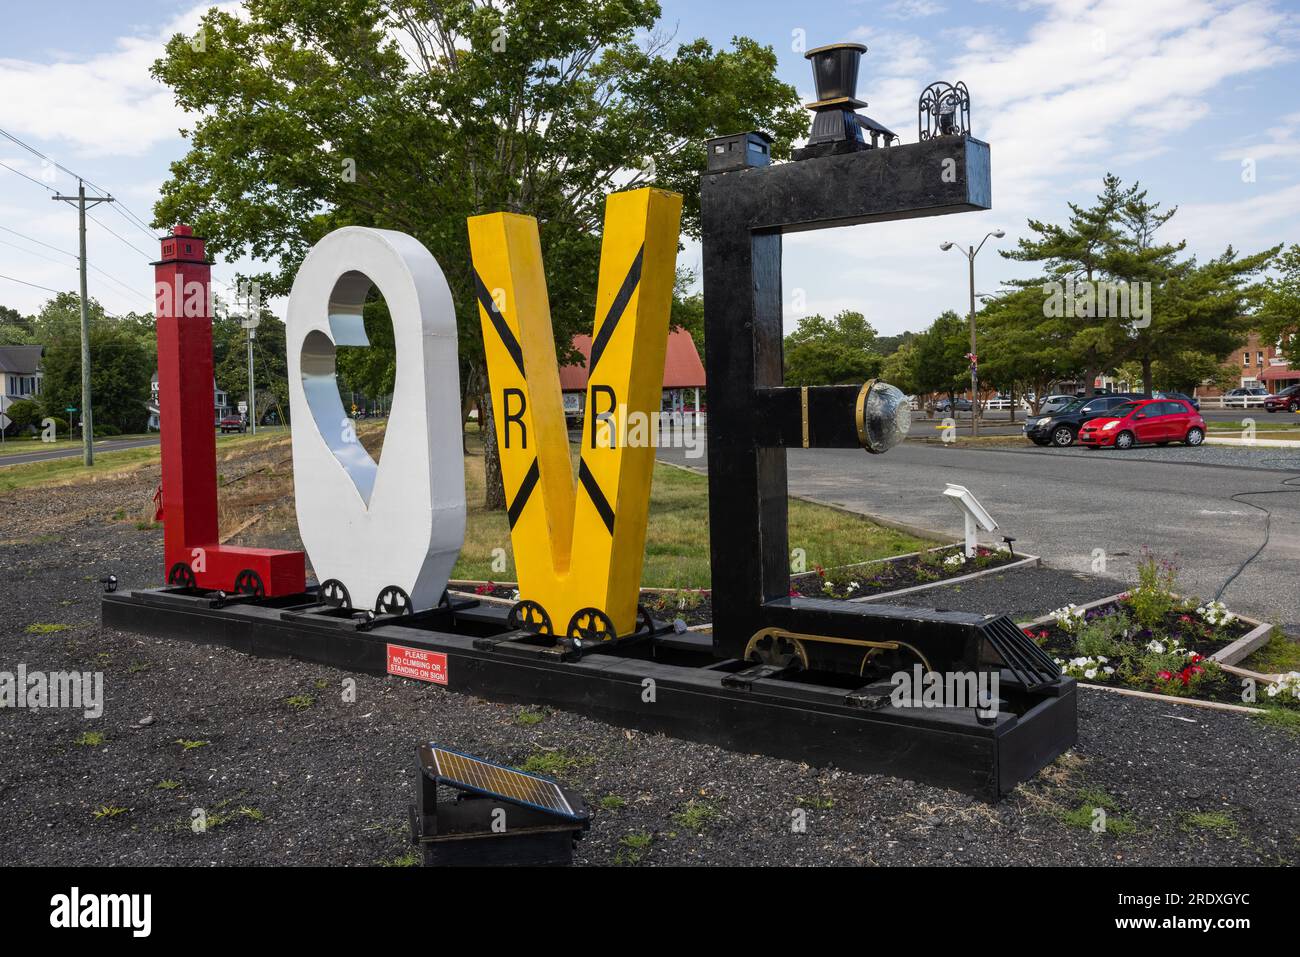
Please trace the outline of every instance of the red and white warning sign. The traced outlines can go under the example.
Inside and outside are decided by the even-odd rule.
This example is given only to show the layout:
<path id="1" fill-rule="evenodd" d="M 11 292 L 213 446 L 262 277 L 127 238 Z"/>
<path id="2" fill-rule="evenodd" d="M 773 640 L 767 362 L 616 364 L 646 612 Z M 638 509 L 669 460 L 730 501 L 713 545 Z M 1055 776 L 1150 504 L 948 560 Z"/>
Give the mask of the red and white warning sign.
<path id="1" fill-rule="evenodd" d="M 445 653 L 421 650 L 393 644 L 387 644 L 387 672 L 394 675 L 446 686 L 448 682 L 448 668 L 447 657 Z"/>

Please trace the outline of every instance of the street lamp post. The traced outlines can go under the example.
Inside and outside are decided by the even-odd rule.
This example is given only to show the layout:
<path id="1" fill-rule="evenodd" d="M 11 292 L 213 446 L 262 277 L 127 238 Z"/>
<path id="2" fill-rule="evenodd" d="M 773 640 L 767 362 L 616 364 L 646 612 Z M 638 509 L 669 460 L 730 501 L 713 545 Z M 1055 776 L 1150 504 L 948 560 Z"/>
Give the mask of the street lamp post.
<path id="1" fill-rule="evenodd" d="M 951 242 L 941 243 L 940 250 L 945 251 L 955 248 L 968 258 L 969 278 L 969 319 L 970 351 L 968 356 L 970 364 L 972 403 L 972 437 L 978 437 L 979 408 L 978 389 L 978 357 L 976 341 L 975 277 L 974 268 L 975 259 L 988 237 L 1002 238 L 1006 235 L 1003 230 L 997 229 L 986 234 L 979 245 L 963 248 Z"/>

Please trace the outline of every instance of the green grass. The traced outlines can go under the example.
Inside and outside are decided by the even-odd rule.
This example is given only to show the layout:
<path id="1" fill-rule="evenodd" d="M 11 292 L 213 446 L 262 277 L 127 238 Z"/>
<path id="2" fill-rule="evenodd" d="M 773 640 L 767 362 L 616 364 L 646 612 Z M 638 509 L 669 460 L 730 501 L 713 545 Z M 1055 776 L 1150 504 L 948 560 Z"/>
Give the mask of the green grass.
<path id="1" fill-rule="evenodd" d="M 400 855 L 393 858 L 379 861 L 377 866 L 386 867 L 417 867 L 422 863 L 419 851 L 415 849 L 411 849 Z"/>
<path id="2" fill-rule="evenodd" d="M 612 811 L 619 810 L 625 807 L 627 803 L 624 799 L 616 795 L 608 795 L 599 800 L 599 805 L 603 810 Z"/>
<path id="3" fill-rule="evenodd" d="M 169 791 L 178 789 L 182 786 L 180 781 L 169 779 L 164 779 L 155 786 L 157 789 Z"/>
<path id="4" fill-rule="evenodd" d="M 35 634 L 42 635 L 55 633 L 69 629 L 71 625 L 63 623 L 31 623 L 25 629 L 28 634 Z"/>
<path id="5" fill-rule="evenodd" d="M 632 832 L 620 839 L 619 848 L 614 859 L 615 865 L 634 865 L 640 863 L 649 851 L 653 842 L 653 835 L 648 832 Z"/>
<path id="6" fill-rule="evenodd" d="M 1267 674 L 1284 674 L 1291 671 L 1300 671 L 1300 643 L 1287 637 L 1280 629 L 1275 628 L 1272 632 L 1268 643 L 1253 653 L 1240 663 L 1240 667 Z"/>
<path id="7" fill-rule="evenodd" d="M 127 808 L 116 806 L 102 805 L 91 813 L 96 820 L 109 819 L 118 816 L 127 812 Z"/>
<path id="8" fill-rule="evenodd" d="M 658 463 L 654 472 L 642 582 L 645 587 L 680 588 L 706 588 L 710 585 L 707 477 Z M 826 568 L 889 557 L 932 547 L 935 543 L 878 525 L 866 519 L 832 508 L 792 499 L 789 514 L 789 547 L 803 549 L 809 571 L 819 564 Z M 477 438 L 470 436 L 470 453 L 465 459 L 467 513 L 464 543 L 452 577 L 473 580 L 517 581 L 506 515 L 503 511 L 490 512 L 483 509 L 483 456 L 477 453 Z M 506 568 L 493 570 L 493 549 L 505 550 Z"/>
<path id="9" fill-rule="evenodd" d="M 828 810 L 834 807 L 834 800 L 829 796 L 800 796 L 797 800 L 800 805 L 820 810 Z"/>
<path id="10" fill-rule="evenodd" d="M 1284 707 L 1274 706 L 1266 708 L 1259 714 L 1251 716 L 1256 720 L 1271 727 L 1288 732 L 1300 737 L 1300 711 Z"/>
<path id="11" fill-rule="evenodd" d="M 1136 828 L 1134 824 L 1120 815 L 1117 801 L 1103 790 L 1085 788 L 1078 791 L 1076 795 L 1078 805 L 1072 809 L 1062 809 L 1058 815 L 1060 820 L 1068 826 L 1091 830 L 1093 825 L 1095 810 L 1100 808 L 1106 812 L 1105 825 L 1105 833 L 1117 836 L 1132 833 Z"/>
<path id="12" fill-rule="evenodd" d="M 1182 822 L 1184 830 L 1207 830 L 1227 836 L 1234 836 L 1237 832 L 1237 824 L 1228 812 L 1215 811 L 1213 812 L 1188 812 L 1183 815 Z"/>
<path id="13" fill-rule="evenodd" d="M 96 453 L 95 466 L 84 467 L 79 456 L 72 456 L 44 461 L 0 467 L 0 493 L 56 483 L 78 483 L 135 471 L 159 462 L 159 446 L 145 447 Z M 258 436 L 234 434 L 217 437 L 218 452 L 241 446 L 267 444 L 283 439 L 289 435 L 289 428 L 282 426 L 259 430 Z M 30 442 L 26 451 L 37 451 L 45 448 L 40 443 Z"/>
<path id="14" fill-rule="evenodd" d="M 307 694 L 298 694 L 285 699 L 285 704 L 289 707 L 295 710 L 304 710 L 313 706 L 315 702 L 315 698 L 311 695 Z"/>
<path id="15" fill-rule="evenodd" d="M 570 754 L 561 750 L 554 751 L 539 751 L 529 756 L 519 767 L 524 772 L 548 776 L 559 776 L 590 763 L 592 759 L 586 756 Z"/>
<path id="16" fill-rule="evenodd" d="M 181 746 L 184 751 L 188 751 L 207 746 L 209 742 L 205 740 L 198 740 L 176 739 L 175 743 Z"/>
<path id="17" fill-rule="evenodd" d="M 534 726 L 542 722 L 545 718 L 545 714 L 538 710 L 530 708 L 521 708 L 514 716 L 513 720 L 516 725 L 523 727 L 529 727 Z"/>
<path id="18" fill-rule="evenodd" d="M 101 732 L 91 731 L 87 731 L 78 736 L 74 743 L 83 746 L 96 747 L 104 744 L 107 740 L 105 735 Z"/>
<path id="19" fill-rule="evenodd" d="M 704 830 L 719 817 L 720 811 L 716 805 L 707 801 L 692 799 L 686 805 L 683 810 L 673 815 L 673 820 L 684 828 L 693 832 L 699 832 Z"/>

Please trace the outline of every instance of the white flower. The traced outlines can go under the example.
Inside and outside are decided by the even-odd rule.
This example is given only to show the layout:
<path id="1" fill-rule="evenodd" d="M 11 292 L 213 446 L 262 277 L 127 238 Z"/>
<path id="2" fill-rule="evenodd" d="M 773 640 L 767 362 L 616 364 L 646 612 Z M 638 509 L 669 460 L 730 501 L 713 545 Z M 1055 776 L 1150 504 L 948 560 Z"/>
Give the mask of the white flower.
<path id="1" fill-rule="evenodd" d="M 1157 654 L 1162 654 L 1166 651 L 1164 644 L 1156 640 L 1151 640 L 1146 646 L 1147 651 Z"/>
<path id="2" fill-rule="evenodd" d="M 1101 664 L 1105 664 L 1108 662 L 1108 658 L 1103 656 L 1097 656 L 1096 661 Z"/>
<path id="3" fill-rule="evenodd" d="M 855 590 L 859 588 L 861 584 L 855 580 L 849 582 L 847 586 L 849 590 Z"/>
<path id="4" fill-rule="evenodd" d="M 1090 669 L 1087 669 L 1084 673 L 1084 677 L 1089 679 L 1093 679 L 1097 676 L 1097 671 L 1094 667 Z"/>
<path id="5" fill-rule="evenodd" d="M 954 567 L 962 565 L 966 562 L 965 556 L 959 553 L 948 557 L 944 561 L 945 566 Z"/>
<path id="6" fill-rule="evenodd" d="M 1115 674 L 1115 668 L 1108 666 L 1103 669 L 1105 674 L 1110 675 Z"/>

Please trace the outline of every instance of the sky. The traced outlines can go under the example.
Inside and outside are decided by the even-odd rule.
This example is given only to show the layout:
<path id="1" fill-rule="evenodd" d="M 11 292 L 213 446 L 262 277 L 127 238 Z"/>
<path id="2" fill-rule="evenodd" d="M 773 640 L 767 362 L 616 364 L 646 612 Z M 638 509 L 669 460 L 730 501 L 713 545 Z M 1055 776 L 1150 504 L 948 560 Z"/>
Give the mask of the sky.
<path id="1" fill-rule="evenodd" d="M 776 50 L 779 74 L 807 103 L 815 99 L 804 49 L 848 39 L 866 44 L 857 95 L 869 104 L 863 111 L 912 142 L 917 141 L 916 97 L 932 80 L 964 81 L 971 90 L 973 135 L 992 144 L 993 207 L 990 211 L 803 233 L 785 239 L 784 282 L 787 330 L 806 312 L 862 311 L 882 335 L 922 329 L 944 309 L 966 311 L 966 261 L 939 243 L 977 244 L 988 231 L 1003 228 L 1006 239 L 990 239 L 977 261 L 977 292 L 994 292 L 1004 280 L 1031 274 L 1029 268 L 996 255 L 1027 233 L 1026 220 L 1064 221 L 1068 202 L 1089 203 L 1107 172 L 1144 184 L 1153 200 L 1179 208 L 1164 237 L 1187 240 L 1189 252 L 1206 259 L 1229 245 L 1248 253 L 1300 237 L 1300 30 L 1300 3 L 1271 0 L 1034 0 L 971 2 L 948 0 L 802 0 L 663 0 L 663 25 L 684 42 L 702 36 L 721 47 L 741 32 Z M 132 216 L 150 222 L 158 190 L 186 149 L 179 131 L 193 124 L 147 71 L 170 34 L 191 29 L 207 6 L 172 0 L 0 0 L 0 128 L 115 196 L 121 203 L 94 209 L 88 229 L 89 291 L 111 313 L 148 309 L 157 244 Z M 35 313 L 54 290 L 76 290 L 76 210 L 50 199 L 51 191 L 76 192 L 76 180 L 0 136 L 0 189 L 0 300 L 0 304 Z M 218 263 L 213 276 L 226 284 L 256 263 Z M 689 243 L 678 262 L 699 272 L 699 247 Z"/>

